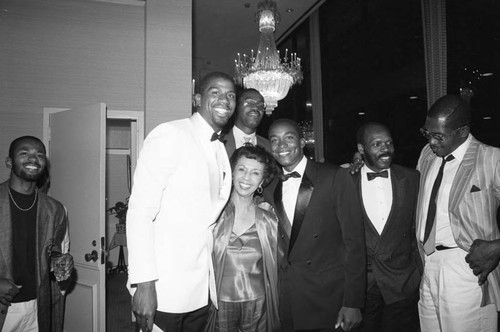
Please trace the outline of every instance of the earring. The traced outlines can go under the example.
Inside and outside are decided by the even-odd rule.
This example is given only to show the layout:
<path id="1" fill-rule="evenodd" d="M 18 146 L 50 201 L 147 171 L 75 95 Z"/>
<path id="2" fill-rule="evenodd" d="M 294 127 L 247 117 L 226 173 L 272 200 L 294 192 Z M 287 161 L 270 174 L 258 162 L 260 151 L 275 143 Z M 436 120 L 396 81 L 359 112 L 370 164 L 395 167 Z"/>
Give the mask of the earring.
<path id="1" fill-rule="evenodd" d="M 262 185 L 258 185 L 260 186 L 256 189 L 256 193 L 259 195 L 262 195 L 263 191 Z"/>

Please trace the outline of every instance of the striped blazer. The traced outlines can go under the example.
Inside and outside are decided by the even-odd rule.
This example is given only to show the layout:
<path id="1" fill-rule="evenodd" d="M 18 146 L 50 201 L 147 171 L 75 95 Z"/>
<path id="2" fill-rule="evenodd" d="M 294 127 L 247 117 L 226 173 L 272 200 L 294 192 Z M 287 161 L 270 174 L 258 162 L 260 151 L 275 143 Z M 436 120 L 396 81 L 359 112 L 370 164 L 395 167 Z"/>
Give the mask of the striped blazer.
<path id="1" fill-rule="evenodd" d="M 58 332 L 63 330 L 63 323 L 65 298 L 61 294 L 55 281 L 49 278 L 50 263 L 48 253 L 50 247 L 55 244 L 54 248 L 60 250 L 58 243 L 62 243 L 66 233 L 67 223 L 66 210 L 61 203 L 39 191 L 38 198 L 36 229 L 36 242 L 37 263 L 36 267 L 38 322 L 40 332 Z M 8 192 L 9 183 L 6 181 L 0 184 L 0 278 L 13 279 L 13 270 L 12 233 L 10 204 Z M 2 329 L 8 310 L 4 305 L 0 303 L 0 331 Z"/>
<path id="2" fill-rule="evenodd" d="M 500 232 L 497 224 L 496 217 L 500 199 L 500 149 L 486 145 L 473 138 L 459 167 L 451 188 L 448 208 L 452 232 L 457 245 L 465 251 L 469 251 L 471 244 L 475 239 L 492 240 L 500 239 Z M 483 293 L 482 306 L 492 303 L 496 304 L 498 310 L 500 311 L 500 265 L 489 274 L 487 283 L 482 286 Z M 422 151 L 416 168 L 421 172 L 420 188 L 423 188 L 425 180 L 433 162 L 437 157 L 427 144 Z M 423 246 L 418 237 L 425 225 L 422 213 L 427 207 L 422 205 L 424 190 L 420 190 L 417 209 L 417 238 L 420 254 L 424 255 Z"/>

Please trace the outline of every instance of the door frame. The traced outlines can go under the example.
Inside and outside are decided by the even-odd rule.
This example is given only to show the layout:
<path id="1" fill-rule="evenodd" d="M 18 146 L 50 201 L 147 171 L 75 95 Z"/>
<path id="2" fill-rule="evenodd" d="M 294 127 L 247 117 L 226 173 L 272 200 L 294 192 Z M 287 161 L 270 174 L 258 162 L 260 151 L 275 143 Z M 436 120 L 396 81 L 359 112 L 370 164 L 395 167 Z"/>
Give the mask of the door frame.
<path id="1" fill-rule="evenodd" d="M 140 111 L 126 110 L 110 110 L 108 109 L 106 113 L 106 120 L 113 119 L 130 120 L 131 136 L 131 147 L 130 151 L 131 167 L 131 175 L 133 175 L 137 162 L 138 155 L 142 148 L 144 140 L 144 112 Z M 55 108 L 43 107 L 43 133 L 42 140 L 45 145 L 47 150 L 46 153 L 50 159 L 50 146 L 49 141 L 51 136 L 50 133 L 50 116 L 55 113 L 72 110 L 69 108 Z M 106 310 L 106 306 L 103 305 L 101 310 Z M 97 299 L 97 294 L 94 294 L 94 298 Z M 105 311 L 100 313 L 105 315 Z M 131 181 L 133 181 L 133 177 L 131 177 Z M 131 322 L 133 319 L 133 314 L 132 316 Z M 96 292 L 95 288 L 93 291 Z"/>

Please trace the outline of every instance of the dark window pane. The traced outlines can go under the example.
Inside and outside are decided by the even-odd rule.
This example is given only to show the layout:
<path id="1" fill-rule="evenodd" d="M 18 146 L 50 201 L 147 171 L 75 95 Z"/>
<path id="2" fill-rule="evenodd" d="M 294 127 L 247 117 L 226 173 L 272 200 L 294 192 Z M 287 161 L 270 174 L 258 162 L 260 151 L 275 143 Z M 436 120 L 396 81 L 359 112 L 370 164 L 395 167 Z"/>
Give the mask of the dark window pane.
<path id="1" fill-rule="evenodd" d="M 474 1 L 455 0 L 447 2 L 447 37 L 448 59 L 448 93 L 462 94 L 464 98 L 469 100 L 473 109 L 473 115 L 472 132 L 474 136 L 485 143 L 496 146 L 500 146 L 500 117 L 499 113 L 500 105 L 500 57 L 500 2 L 491 0 L 480 0 Z"/>
<path id="2" fill-rule="evenodd" d="M 368 121 L 378 121 L 386 124 L 391 129 L 396 146 L 396 162 L 411 167 L 415 166 L 424 141 L 421 137 L 418 128 L 424 124 L 426 108 L 425 70 L 420 1 L 414 0 L 409 1 L 385 0 L 383 1 L 327 1 L 320 7 L 320 33 L 321 43 L 325 154 L 325 160 L 338 164 L 350 161 L 356 148 L 355 134 L 358 127 Z"/>

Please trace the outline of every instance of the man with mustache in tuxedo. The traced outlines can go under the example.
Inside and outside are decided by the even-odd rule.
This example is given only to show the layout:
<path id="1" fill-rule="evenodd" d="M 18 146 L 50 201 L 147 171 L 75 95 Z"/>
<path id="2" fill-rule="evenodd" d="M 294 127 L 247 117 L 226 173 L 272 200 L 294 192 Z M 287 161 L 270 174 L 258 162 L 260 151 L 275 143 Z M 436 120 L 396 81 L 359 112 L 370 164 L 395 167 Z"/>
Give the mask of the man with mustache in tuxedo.
<path id="1" fill-rule="evenodd" d="M 369 122 L 360 127 L 357 133 L 357 148 L 364 161 L 364 166 L 352 176 L 363 208 L 363 215 L 367 253 L 367 277 L 366 300 L 360 331 L 380 331 L 384 332 L 405 330 L 418 332 L 418 294 L 422 265 L 417 248 L 415 233 L 415 214 L 418 194 L 419 178 L 419 171 L 392 164 L 395 147 L 389 130 L 384 124 Z"/>

